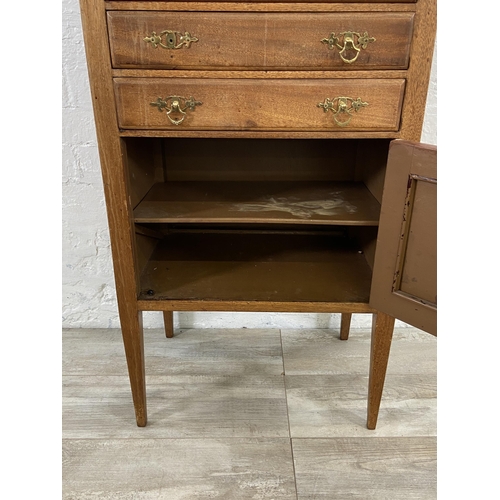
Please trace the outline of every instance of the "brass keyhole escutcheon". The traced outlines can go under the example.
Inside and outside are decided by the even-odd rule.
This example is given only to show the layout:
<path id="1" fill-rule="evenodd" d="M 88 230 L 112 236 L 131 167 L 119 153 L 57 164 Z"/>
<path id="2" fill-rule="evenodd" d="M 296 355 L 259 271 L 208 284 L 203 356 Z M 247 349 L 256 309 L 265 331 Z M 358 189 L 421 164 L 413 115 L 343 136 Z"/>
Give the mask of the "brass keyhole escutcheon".
<path id="1" fill-rule="evenodd" d="M 347 32 L 342 32 L 337 36 L 333 31 L 329 37 L 321 40 L 322 43 L 327 44 L 330 50 L 336 48 L 339 50 L 339 54 L 341 58 L 345 63 L 350 64 L 354 63 L 357 59 L 362 49 L 366 49 L 369 43 L 373 43 L 377 40 L 373 37 L 369 37 L 367 32 L 360 34 L 359 32 L 351 31 L 345 31 Z"/>
<path id="2" fill-rule="evenodd" d="M 164 30 L 158 35 L 154 30 L 151 35 L 151 36 L 143 38 L 144 41 L 152 44 L 155 49 L 159 46 L 165 49 L 171 49 L 190 48 L 191 43 L 198 42 L 198 38 L 186 31 L 183 35 L 181 32 L 173 30 Z M 163 37 L 165 40 L 163 43 Z"/>

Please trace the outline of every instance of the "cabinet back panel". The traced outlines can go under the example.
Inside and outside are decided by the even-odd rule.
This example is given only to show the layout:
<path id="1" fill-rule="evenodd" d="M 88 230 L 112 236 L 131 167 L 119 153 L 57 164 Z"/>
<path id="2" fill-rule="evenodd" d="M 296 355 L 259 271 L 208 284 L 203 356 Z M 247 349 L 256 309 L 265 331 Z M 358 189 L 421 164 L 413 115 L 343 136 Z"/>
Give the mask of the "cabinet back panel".
<path id="1" fill-rule="evenodd" d="M 355 172 L 356 140 L 291 140 L 287 139 L 277 140 L 253 139 L 176 139 L 165 139 L 165 146 L 166 181 L 189 181 L 220 180 L 263 181 L 330 180 L 345 181 L 354 180 Z"/>
<path id="2" fill-rule="evenodd" d="M 250 234 L 230 232 L 200 232 L 170 233 L 156 248 L 142 274 L 140 300 L 210 300 L 243 301 L 330 302 L 367 303 L 371 280 L 371 271 L 364 258 L 348 239 L 327 234 Z"/>
<path id="3" fill-rule="evenodd" d="M 136 232 L 135 236 L 136 246 L 136 258 L 138 269 L 138 274 L 140 275 L 146 267 L 153 252 L 158 242 L 157 238 L 150 237 Z"/>
<path id="4" fill-rule="evenodd" d="M 369 226 L 371 227 L 349 227 L 348 230 L 349 237 L 355 240 L 357 244 L 363 252 L 366 261 L 370 268 L 373 269 L 374 263 L 378 229 L 378 227 Z"/>

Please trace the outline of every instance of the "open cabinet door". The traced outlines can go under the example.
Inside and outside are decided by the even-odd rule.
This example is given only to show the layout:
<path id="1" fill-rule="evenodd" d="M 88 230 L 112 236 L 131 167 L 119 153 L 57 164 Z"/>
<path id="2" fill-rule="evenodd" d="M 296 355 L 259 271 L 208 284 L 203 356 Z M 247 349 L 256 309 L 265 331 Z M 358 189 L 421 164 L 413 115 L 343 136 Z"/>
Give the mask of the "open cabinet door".
<path id="1" fill-rule="evenodd" d="M 400 140 L 394 140 L 390 145 L 382 203 L 370 299 L 370 305 L 378 310 L 437 336 L 437 148 L 433 146 Z"/>

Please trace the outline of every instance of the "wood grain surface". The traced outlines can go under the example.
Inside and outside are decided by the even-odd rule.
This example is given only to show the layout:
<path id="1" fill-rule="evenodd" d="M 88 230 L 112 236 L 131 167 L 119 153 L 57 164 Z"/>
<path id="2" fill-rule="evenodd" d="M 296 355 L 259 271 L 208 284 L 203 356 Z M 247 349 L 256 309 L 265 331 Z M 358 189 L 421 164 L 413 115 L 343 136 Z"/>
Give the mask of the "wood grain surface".
<path id="1" fill-rule="evenodd" d="M 172 129 L 187 128 L 193 130 L 278 130 L 309 131 L 314 130 L 327 131 L 381 130 L 396 131 L 399 127 L 399 120 L 405 84 L 404 80 L 358 80 L 313 80 L 217 79 L 205 80 L 144 78 L 124 79 L 118 78 L 114 80 L 119 126 L 123 129 Z M 165 112 L 152 105 L 159 98 L 164 99 L 170 96 L 192 97 L 203 104 L 188 111 L 184 122 L 177 126 L 170 122 Z M 331 111 L 326 112 L 317 104 L 338 97 L 359 98 L 368 105 L 352 112 L 349 124 L 345 126 L 336 125 Z M 339 121 L 347 121 L 348 114 L 339 115 Z"/>
<path id="2" fill-rule="evenodd" d="M 81 0 L 82 18 L 110 230 L 121 325 L 137 425 L 146 426 L 145 368 L 141 310 L 150 308 L 166 312 L 168 336 L 172 310 L 285 310 L 318 311 L 358 312 L 373 311 L 368 304 L 371 269 L 361 252 L 345 252 L 341 244 L 335 252 L 330 242 L 317 243 L 316 236 L 303 243 L 285 244 L 288 236 L 281 234 L 277 246 L 267 234 L 266 240 L 235 238 L 215 244 L 206 240 L 179 244 L 178 234 L 169 236 L 150 259 L 158 229 L 149 227 L 135 228 L 132 211 L 151 185 L 152 175 L 157 183 L 157 160 L 144 167 L 137 163 L 125 137 L 214 137 L 304 138 L 391 138 L 420 139 L 436 24 L 436 0 L 388 2 L 228 2 L 162 2 Z M 236 62 L 236 67 L 289 69 L 281 79 L 278 74 L 240 75 L 231 68 L 231 75 L 203 70 L 176 77 L 157 69 L 112 69 L 106 18 L 116 10 L 137 11 L 123 16 L 130 20 L 137 18 L 137 12 L 163 11 L 192 13 L 194 18 L 217 12 L 234 21 L 223 24 L 210 23 L 206 33 L 212 45 L 203 60 L 196 60 L 194 46 L 175 55 L 193 57 L 190 68 L 220 68 Z M 405 19 L 405 28 L 388 30 L 396 36 L 371 62 L 371 45 L 359 55 L 365 67 L 348 72 L 335 66 L 335 50 L 326 53 L 334 62 L 320 71 L 318 79 L 304 71 L 293 76 L 294 67 L 283 67 L 279 54 L 293 52 L 295 68 L 317 67 L 323 55 L 308 59 L 300 45 L 311 43 L 313 28 L 307 27 L 307 43 L 300 36 L 296 21 L 307 18 L 327 27 L 324 37 L 337 28 L 330 27 L 329 13 L 338 13 L 338 19 L 362 18 L 367 23 L 390 23 L 389 19 Z M 374 427 L 385 374 L 394 318 L 378 313 L 373 329 L 368 426 Z M 178 127 L 150 103 L 169 96 L 192 97 L 203 104 L 187 112 L 185 122 Z M 331 112 L 324 113 L 317 103 L 340 97 L 347 97 L 369 103 L 355 112 L 346 128 L 336 125 Z M 144 55 L 133 43 L 113 52 L 123 64 L 144 65 Z M 236 40 L 234 57 L 218 48 L 214 36 L 234 37 L 241 29 L 249 32 L 248 40 Z M 376 168 L 361 177 L 375 197 L 379 197 L 380 171 Z M 111 38 L 126 37 L 129 31 L 123 23 Z M 261 490 L 247 490 L 242 498 L 265 494 Z M 134 194 L 130 184 L 134 175 L 139 176 Z M 413 23 L 412 40 L 408 46 L 409 20 Z M 292 43 L 284 33 L 285 26 L 291 30 Z M 364 247 L 372 249 L 372 233 Z M 271 38 L 274 47 L 269 53 L 266 48 Z M 381 37 L 372 46 L 385 46 Z M 277 32 L 274 39 L 269 31 L 269 25 Z M 343 29 L 359 29 L 345 24 Z M 143 281 L 138 278 L 144 266 Z M 365 491 L 358 498 L 369 498 Z M 382 498 L 389 493 L 381 489 Z M 152 488 L 156 499 L 159 491 Z"/>
<path id="3" fill-rule="evenodd" d="M 335 14 L 291 13 L 159 12 L 109 11 L 108 24 L 113 68 L 182 69 L 283 69 L 287 70 L 300 69 L 318 70 L 403 69 L 407 68 L 414 13 L 383 13 Z M 331 49 L 321 40 L 328 39 L 333 31 L 340 39 L 339 45 L 343 46 L 342 32 L 357 31 L 361 36 L 365 33 L 374 40 L 358 52 L 352 50 L 346 58 L 357 58 L 353 63 L 346 63 L 340 57 L 338 48 Z M 179 49 L 166 49 L 143 40 L 154 32 L 159 36 L 165 30 L 177 31 L 176 42 L 187 31 L 198 40 Z M 160 42 L 166 44 L 165 35 Z"/>
<path id="4" fill-rule="evenodd" d="M 99 152 L 111 242 L 118 306 L 136 416 L 137 425 L 145 427 L 147 420 L 145 374 L 143 345 L 142 314 L 138 309 L 136 299 L 139 285 L 138 276 L 138 257 L 135 245 L 135 235 L 131 219 L 132 213 L 131 198 L 128 193 L 126 166 L 127 159 L 123 141 L 119 136 L 114 102 L 114 91 L 112 82 L 104 4 L 90 0 L 80 0 L 84 37 L 95 123 L 98 140 Z"/>
<path id="5" fill-rule="evenodd" d="M 378 0 L 339 0 L 333 3 L 327 0 L 311 1 L 306 0 L 292 3 L 279 0 L 273 0 L 266 2 L 252 0 L 245 2 L 238 0 L 229 0 L 225 2 L 201 1 L 170 2 L 162 1 L 135 0 L 124 0 L 120 1 L 105 1 L 106 10 L 145 10 L 162 11 L 166 10 L 179 11 L 243 11 L 262 12 L 289 11 L 324 12 L 369 11 L 373 12 L 414 11 L 416 0 L 390 0 L 383 3 Z"/>

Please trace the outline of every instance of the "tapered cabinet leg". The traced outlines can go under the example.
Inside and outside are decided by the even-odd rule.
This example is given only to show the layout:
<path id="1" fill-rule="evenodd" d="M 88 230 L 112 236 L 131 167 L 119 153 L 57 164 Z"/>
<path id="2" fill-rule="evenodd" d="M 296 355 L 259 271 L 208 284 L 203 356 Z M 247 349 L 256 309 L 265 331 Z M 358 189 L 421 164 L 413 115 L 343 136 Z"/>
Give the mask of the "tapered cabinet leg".
<path id="1" fill-rule="evenodd" d="M 350 313 L 342 313 L 341 316 L 340 338 L 340 340 L 347 340 L 349 336 L 352 314 Z"/>
<path id="2" fill-rule="evenodd" d="M 368 399 L 367 426 L 368 429 L 375 429 L 377 422 L 381 399 L 383 390 L 395 322 L 395 318 L 384 313 L 379 312 L 373 315 L 371 341 Z"/>
<path id="3" fill-rule="evenodd" d="M 173 314 L 173 311 L 163 311 L 164 323 L 165 333 L 167 338 L 172 338 L 174 335 Z"/>
<path id="4" fill-rule="evenodd" d="M 146 392 L 145 379 L 144 344 L 142 317 L 142 311 L 135 315 L 131 315 L 127 318 L 121 318 L 121 326 L 132 394 L 137 424 L 140 428 L 146 426 L 147 422 Z"/>

